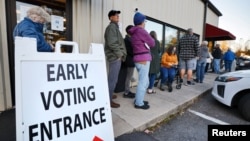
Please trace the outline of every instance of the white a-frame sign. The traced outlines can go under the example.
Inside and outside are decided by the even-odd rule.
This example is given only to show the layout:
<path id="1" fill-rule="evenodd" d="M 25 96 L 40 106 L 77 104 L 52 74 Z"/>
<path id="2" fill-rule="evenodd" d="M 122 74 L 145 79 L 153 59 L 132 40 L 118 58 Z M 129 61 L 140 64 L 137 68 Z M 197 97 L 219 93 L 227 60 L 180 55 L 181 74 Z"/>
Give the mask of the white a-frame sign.
<path id="1" fill-rule="evenodd" d="M 89 54 L 80 54 L 78 46 L 76 42 L 58 41 L 56 44 L 56 52 L 51 53 L 45 52 L 36 52 L 36 40 L 32 38 L 28 38 L 16 37 L 15 42 L 15 58 L 16 110 L 16 140 L 19 141 L 114 141 L 114 136 L 108 90 L 106 66 L 103 44 L 91 44 Z M 73 46 L 73 53 L 61 53 L 59 48 L 63 45 L 69 45 Z"/>

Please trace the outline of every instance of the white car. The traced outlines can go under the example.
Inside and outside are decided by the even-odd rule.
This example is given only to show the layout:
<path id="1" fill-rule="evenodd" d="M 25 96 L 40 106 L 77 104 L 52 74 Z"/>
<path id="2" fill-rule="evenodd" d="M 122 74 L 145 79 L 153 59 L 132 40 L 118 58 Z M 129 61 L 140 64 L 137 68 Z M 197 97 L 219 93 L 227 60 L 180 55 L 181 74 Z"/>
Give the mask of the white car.
<path id="1" fill-rule="evenodd" d="M 218 76 L 215 80 L 213 85 L 212 94 L 215 99 L 224 104 L 231 107 L 238 107 L 240 113 L 245 120 L 250 121 L 250 70 L 238 70 L 240 71 L 236 71 L 223 74 Z"/>

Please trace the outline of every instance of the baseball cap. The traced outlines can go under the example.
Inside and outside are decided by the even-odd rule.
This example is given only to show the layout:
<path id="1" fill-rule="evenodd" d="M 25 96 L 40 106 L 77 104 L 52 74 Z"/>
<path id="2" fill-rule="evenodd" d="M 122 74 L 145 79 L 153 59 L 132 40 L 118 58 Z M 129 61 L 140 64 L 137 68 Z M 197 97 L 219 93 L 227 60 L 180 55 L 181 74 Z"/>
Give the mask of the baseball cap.
<path id="1" fill-rule="evenodd" d="M 117 14 L 120 14 L 121 12 L 122 11 L 114 10 L 110 10 L 108 14 L 109 19 L 110 17 L 115 15 Z"/>

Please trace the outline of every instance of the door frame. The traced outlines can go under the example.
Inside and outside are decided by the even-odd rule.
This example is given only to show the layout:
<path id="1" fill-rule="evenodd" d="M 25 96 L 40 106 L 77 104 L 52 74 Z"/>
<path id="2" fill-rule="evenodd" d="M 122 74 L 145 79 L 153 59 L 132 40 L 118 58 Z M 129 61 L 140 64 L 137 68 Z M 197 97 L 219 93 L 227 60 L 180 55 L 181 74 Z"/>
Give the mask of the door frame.
<path id="1" fill-rule="evenodd" d="M 15 52 L 13 34 L 13 30 L 17 23 L 16 8 L 16 1 L 30 3 L 32 2 L 32 4 L 40 5 L 44 4 L 41 0 L 37 1 L 33 0 L 31 1 L 27 0 L 5 0 L 6 14 L 7 34 L 8 52 L 9 65 L 10 75 L 10 82 L 12 106 L 15 106 L 15 63 L 14 65 L 15 59 Z M 73 15 L 72 4 L 72 0 L 66 0 L 65 6 L 66 16 L 66 22 L 67 20 L 66 29 L 66 40 L 68 41 L 72 41 L 72 30 L 72 20 Z M 44 0 L 44 2 L 47 2 L 47 0 Z"/>

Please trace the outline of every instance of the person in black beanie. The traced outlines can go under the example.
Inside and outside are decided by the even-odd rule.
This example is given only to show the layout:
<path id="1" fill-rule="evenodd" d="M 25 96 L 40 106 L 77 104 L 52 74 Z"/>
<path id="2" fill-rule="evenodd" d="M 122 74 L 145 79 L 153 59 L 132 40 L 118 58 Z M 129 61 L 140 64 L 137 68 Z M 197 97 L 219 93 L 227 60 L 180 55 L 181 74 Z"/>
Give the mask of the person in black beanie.
<path id="1" fill-rule="evenodd" d="M 131 82 L 134 71 L 135 65 L 133 59 L 133 49 L 131 43 L 131 37 L 128 32 L 129 29 L 133 27 L 133 25 L 128 25 L 126 28 L 127 35 L 125 36 L 124 40 L 127 52 L 127 56 L 125 62 L 124 61 L 122 65 L 125 66 L 127 71 L 126 75 L 125 84 L 125 90 L 123 96 L 125 98 L 133 98 L 135 97 L 135 93 L 131 92 L 130 89 L 130 82 Z"/>

